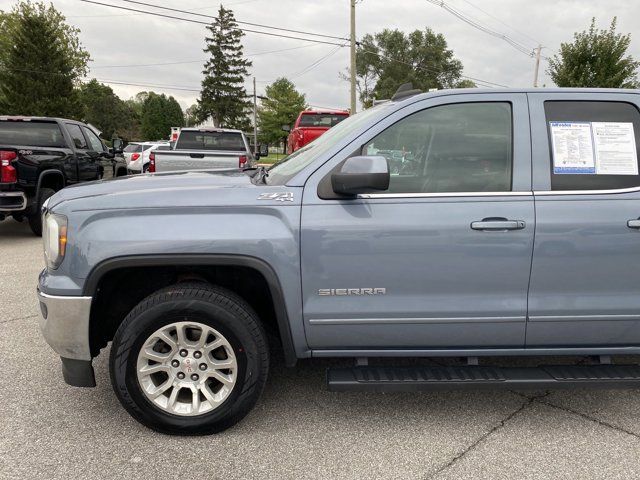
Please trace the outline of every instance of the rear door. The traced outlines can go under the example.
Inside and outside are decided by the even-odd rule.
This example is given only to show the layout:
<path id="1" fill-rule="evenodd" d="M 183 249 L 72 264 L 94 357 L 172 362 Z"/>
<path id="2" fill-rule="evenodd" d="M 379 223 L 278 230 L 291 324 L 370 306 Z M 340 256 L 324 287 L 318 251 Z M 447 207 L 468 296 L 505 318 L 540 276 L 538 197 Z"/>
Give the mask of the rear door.
<path id="1" fill-rule="evenodd" d="M 419 349 L 499 347 L 524 347 L 526 308 L 535 221 L 531 188 L 530 142 L 527 103 L 525 94 L 489 94 L 440 96 L 409 105 L 370 129 L 315 173 L 305 185 L 302 213 L 301 253 L 305 328 L 309 345 L 315 349 Z M 361 154 L 384 155 L 393 171 L 389 191 L 349 198 L 336 198 L 330 187 L 331 174 L 348 157 Z"/>
<path id="2" fill-rule="evenodd" d="M 561 346 L 566 347 L 639 345 L 640 341 L 640 187 L 638 148 L 640 144 L 639 95 L 627 93 L 529 93 L 532 128 L 536 229 L 529 302 L 527 347 Z"/>
<path id="3" fill-rule="evenodd" d="M 76 158 L 79 181 L 85 181 L 98 179 L 99 164 L 95 155 L 92 155 L 87 141 L 83 134 L 79 125 L 71 123 L 66 123 L 65 125 L 73 143 L 76 153 Z"/>

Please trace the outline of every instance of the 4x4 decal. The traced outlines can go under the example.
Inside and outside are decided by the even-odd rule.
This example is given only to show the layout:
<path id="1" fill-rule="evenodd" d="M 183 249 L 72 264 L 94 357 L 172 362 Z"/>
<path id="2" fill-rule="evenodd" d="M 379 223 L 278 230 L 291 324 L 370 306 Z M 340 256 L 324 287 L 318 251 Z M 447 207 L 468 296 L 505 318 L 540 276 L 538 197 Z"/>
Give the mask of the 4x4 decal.
<path id="1" fill-rule="evenodd" d="M 293 202 L 294 200 L 293 192 L 280 192 L 278 193 L 263 193 L 259 195 L 258 200 L 273 200 L 283 202 L 287 201 L 288 202 Z"/>

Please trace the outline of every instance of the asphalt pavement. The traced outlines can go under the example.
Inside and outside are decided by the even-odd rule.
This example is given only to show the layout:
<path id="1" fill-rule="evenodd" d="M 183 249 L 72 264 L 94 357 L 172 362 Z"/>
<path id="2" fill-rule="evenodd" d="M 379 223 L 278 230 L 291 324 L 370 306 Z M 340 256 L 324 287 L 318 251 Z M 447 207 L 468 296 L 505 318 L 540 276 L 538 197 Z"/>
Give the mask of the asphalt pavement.
<path id="1" fill-rule="evenodd" d="M 62 380 L 58 358 L 42 339 L 37 324 L 36 280 L 43 263 L 41 241 L 31 234 L 27 225 L 8 220 L 0 223 L 0 348 L 3 372 L 0 388 L 0 479 L 90 479 L 97 478 L 140 479 L 333 479 L 623 479 L 640 477 L 640 392 L 627 390 L 582 390 L 551 392 L 451 392 L 427 394 L 385 394 L 333 393 L 326 391 L 323 377 L 329 361 L 301 361 L 295 369 L 287 369 L 276 357 L 265 392 L 255 409 L 239 425 L 217 436 L 187 438 L 162 435 L 149 430 L 132 420 L 116 400 L 109 382 L 106 350 L 94 361 L 98 386 L 92 390 L 69 387 Z"/>

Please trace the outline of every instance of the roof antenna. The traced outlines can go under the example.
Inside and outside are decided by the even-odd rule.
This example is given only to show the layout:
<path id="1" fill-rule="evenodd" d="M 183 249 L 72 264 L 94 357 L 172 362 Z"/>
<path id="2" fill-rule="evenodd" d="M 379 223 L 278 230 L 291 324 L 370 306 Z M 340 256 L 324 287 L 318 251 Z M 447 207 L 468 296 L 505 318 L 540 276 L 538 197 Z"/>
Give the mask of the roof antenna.
<path id="1" fill-rule="evenodd" d="M 401 85 L 394 94 L 390 100 L 394 101 L 402 99 L 418 94 L 423 92 L 418 89 L 413 89 L 413 85 L 412 82 L 408 82 Z"/>

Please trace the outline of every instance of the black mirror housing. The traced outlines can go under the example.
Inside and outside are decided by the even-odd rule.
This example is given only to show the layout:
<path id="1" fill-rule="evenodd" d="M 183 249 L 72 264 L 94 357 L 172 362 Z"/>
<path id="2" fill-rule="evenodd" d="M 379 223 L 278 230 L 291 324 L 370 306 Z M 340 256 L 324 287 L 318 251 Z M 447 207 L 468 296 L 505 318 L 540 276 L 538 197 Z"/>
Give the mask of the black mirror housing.
<path id="1" fill-rule="evenodd" d="M 343 195 L 356 196 L 354 195 L 388 190 L 390 181 L 390 174 L 386 158 L 381 156 L 356 156 L 347 159 L 343 164 L 339 171 L 332 174 L 331 179 L 332 187 L 334 192 Z"/>

